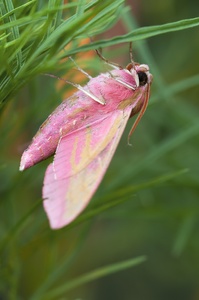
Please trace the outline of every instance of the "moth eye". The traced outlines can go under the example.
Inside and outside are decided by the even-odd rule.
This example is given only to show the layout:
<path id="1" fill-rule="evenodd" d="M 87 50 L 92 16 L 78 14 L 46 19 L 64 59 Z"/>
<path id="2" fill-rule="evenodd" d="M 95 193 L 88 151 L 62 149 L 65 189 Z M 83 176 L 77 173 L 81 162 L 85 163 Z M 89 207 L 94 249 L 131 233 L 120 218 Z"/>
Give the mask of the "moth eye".
<path id="1" fill-rule="evenodd" d="M 136 74 L 138 74 L 139 82 L 139 86 L 143 86 L 148 82 L 148 78 L 146 73 L 142 71 L 140 71 Z"/>

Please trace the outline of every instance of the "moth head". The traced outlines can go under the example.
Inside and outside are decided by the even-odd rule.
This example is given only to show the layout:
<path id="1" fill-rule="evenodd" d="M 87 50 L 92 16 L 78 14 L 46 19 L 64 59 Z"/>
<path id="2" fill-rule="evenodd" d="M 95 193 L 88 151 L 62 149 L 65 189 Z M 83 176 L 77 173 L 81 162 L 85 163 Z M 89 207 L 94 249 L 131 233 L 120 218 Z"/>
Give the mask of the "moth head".
<path id="1" fill-rule="evenodd" d="M 152 75 L 150 74 L 148 65 L 143 64 L 141 65 L 137 63 L 131 63 L 127 65 L 126 69 L 134 76 L 136 83 L 137 87 L 143 86 L 150 82 L 151 85 L 152 79 Z"/>

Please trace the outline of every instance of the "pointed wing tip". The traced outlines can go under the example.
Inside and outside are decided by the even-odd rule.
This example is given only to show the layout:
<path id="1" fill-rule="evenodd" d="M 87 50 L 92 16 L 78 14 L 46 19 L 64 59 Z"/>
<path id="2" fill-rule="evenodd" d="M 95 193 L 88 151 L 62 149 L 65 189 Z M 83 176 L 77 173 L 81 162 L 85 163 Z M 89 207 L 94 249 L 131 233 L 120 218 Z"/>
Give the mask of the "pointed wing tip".
<path id="1" fill-rule="evenodd" d="M 31 165 L 26 162 L 26 158 L 25 160 L 23 156 L 22 156 L 19 168 L 19 171 L 23 171 L 31 166 Z"/>
<path id="2" fill-rule="evenodd" d="M 25 167 L 24 164 L 21 163 L 19 169 L 19 171 L 24 171 Z"/>
<path id="3" fill-rule="evenodd" d="M 26 165 L 25 160 L 26 162 L 25 155 L 25 151 L 22 155 L 19 168 L 19 171 L 24 171 L 26 167 L 24 166 Z"/>
<path id="4" fill-rule="evenodd" d="M 33 165 L 30 159 L 30 157 L 26 152 L 25 150 L 23 154 L 22 154 L 19 170 L 22 171 L 23 171 L 28 168 L 32 166 Z"/>

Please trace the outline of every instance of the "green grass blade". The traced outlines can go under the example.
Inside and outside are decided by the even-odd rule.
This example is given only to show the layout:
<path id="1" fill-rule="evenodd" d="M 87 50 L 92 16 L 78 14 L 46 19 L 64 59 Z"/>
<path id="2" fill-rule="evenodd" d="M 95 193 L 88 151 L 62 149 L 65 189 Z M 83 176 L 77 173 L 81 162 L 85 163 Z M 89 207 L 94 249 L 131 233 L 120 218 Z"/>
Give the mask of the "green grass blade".
<path id="1" fill-rule="evenodd" d="M 144 27 L 133 30 L 127 34 L 121 36 L 117 36 L 111 39 L 107 40 L 103 40 L 91 43 L 93 44 L 91 45 L 85 45 L 81 47 L 77 50 L 77 49 L 72 50 L 68 52 L 68 56 L 82 51 L 86 51 L 92 49 L 97 49 L 101 47 L 106 47 L 126 42 L 129 42 L 136 41 L 167 33 L 182 30 L 189 29 L 194 27 L 199 26 L 199 17 L 196 18 L 193 18 L 165 24 L 161 25 L 157 25 Z"/>
<path id="2" fill-rule="evenodd" d="M 87 226 L 81 234 L 78 239 L 77 243 L 73 247 L 70 254 L 67 254 L 65 257 L 61 258 L 59 262 L 57 262 L 55 266 L 51 270 L 48 274 L 48 275 L 40 284 L 31 296 L 29 300 L 42 300 L 43 298 L 44 293 L 46 293 L 55 282 L 57 282 L 62 275 L 68 273 L 70 266 L 74 263 L 78 256 L 85 242 L 87 234 L 88 234 L 88 230 L 90 226 Z"/>
<path id="3" fill-rule="evenodd" d="M 173 247 L 172 251 L 173 255 L 178 256 L 180 256 L 182 253 L 189 239 L 194 227 L 195 227 L 196 220 L 195 216 L 190 216 L 183 220 L 174 244 Z"/>
<path id="4" fill-rule="evenodd" d="M 64 293 L 73 289 L 76 288 L 81 285 L 92 281 L 108 275 L 113 274 L 117 272 L 122 271 L 135 266 L 146 261 L 146 256 L 141 256 L 136 258 L 124 261 L 117 263 L 104 267 L 97 269 L 79 277 L 73 280 L 69 281 L 65 284 L 51 291 L 45 295 L 44 294 L 44 299 L 56 299 Z"/>

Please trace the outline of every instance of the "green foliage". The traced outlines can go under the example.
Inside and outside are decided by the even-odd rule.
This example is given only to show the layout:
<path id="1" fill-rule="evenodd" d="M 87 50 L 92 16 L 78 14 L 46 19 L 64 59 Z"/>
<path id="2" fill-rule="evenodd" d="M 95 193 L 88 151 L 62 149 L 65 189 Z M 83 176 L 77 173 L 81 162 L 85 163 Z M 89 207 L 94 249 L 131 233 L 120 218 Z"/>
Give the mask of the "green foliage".
<path id="1" fill-rule="evenodd" d="M 109 266 L 103 267 L 80 277 L 70 281 L 65 284 L 64 284 L 57 289 L 54 289 L 51 293 L 51 291 L 45 295 L 43 296 L 47 299 L 56 299 L 56 297 L 65 292 L 75 288 L 85 283 L 92 281 L 101 277 L 106 276 L 112 273 L 115 273 L 124 269 L 126 269 L 141 263 L 145 261 L 146 259 L 143 255 L 142 257 L 138 257 L 134 259 L 129 260 L 114 264 Z"/>
<path id="2" fill-rule="evenodd" d="M 80 1 L 42 0 L 20 1 L 3 0 L 0 4 L 1 13 L 0 32 L 0 101 L 1 105 L 0 134 L 0 207 L 0 248 L 1 261 L 0 276 L 0 299 L 95 299 L 112 299 L 116 300 L 141 299 L 195 299 L 198 288 L 199 256 L 198 218 L 199 210 L 199 178 L 198 155 L 199 142 L 198 101 L 199 85 L 198 64 L 198 32 L 199 18 L 194 15 L 199 3 L 195 0 L 191 2 L 172 0 L 158 3 L 154 0 L 135 1 L 131 10 L 123 1 Z M 73 63 L 65 58 L 71 55 L 78 54 L 75 61 L 93 77 L 106 69 L 97 56 L 85 56 L 87 50 L 103 47 L 104 55 L 111 60 L 124 65 L 128 63 L 128 43 L 118 48 L 114 45 L 132 41 L 135 60 L 141 63 L 147 63 L 154 78 L 149 107 L 131 140 L 133 147 L 127 147 L 127 133 L 133 122 L 129 121 L 129 127 L 124 135 L 109 169 L 100 187 L 88 207 L 73 223 L 59 231 L 50 230 L 42 205 L 41 194 L 42 183 L 46 167 L 51 159 L 36 166 L 22 173 L 18 171 L 21 154 L 39 126 L 69 91 L 70 87 L 57 88 L 57 80 L 43 76 L 44 73 L 63 74 L 67 80 L 80 83 Z M 85 45 L 80 45 L 81 40 L 89 37 L 94 38 L 92 42 Z"/>
<path id="3" fill-rule="evenodd" d="M 62 0 L 50 1 L 46 5 L 44 1 L 30 1 L 15 8 L 18 5 L 10 0 L 1 2 L 1 23 L 0 27 L 1 33 L 1 46 L 0 50 L 1 64 L 1 80 L 0 93 L 1 104 L 14 94 L 23 85 L 30 81 L 33 76 L 50 70 L 58 64 L 60 60 L 60 51 L 71 42 L 84 37 L 90 37 L 107 29 L 113 22 L 117 20 L 117 12 L 124 0 L 112 1 L 89 1 L 87 5 L 84 0 L 64 5 Z"/>

